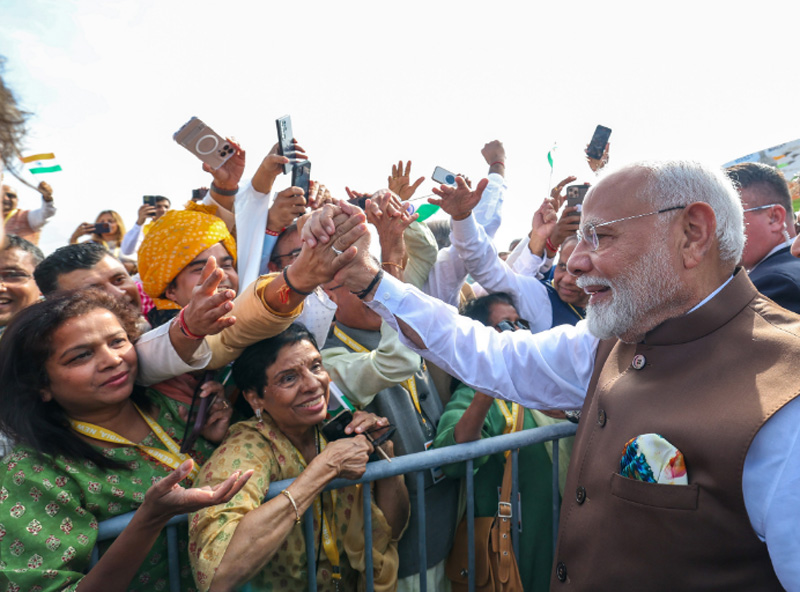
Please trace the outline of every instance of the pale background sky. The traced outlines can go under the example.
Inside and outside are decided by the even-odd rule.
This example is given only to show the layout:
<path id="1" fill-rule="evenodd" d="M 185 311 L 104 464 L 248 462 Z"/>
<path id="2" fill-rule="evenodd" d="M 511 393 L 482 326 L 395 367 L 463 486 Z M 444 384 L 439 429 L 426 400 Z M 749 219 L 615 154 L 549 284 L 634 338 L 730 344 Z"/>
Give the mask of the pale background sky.
<path id="1" fill-rule="evenodd" d="M 32 116 L 26 154 L 54 151 L 64 172 L 26 178 L 53 184 L 58 214 L 44 229 L 41 245 L 47 253 L 65 243 L 79 222 L 93 221 L 100 209 L 116 209 L 131 226 L 143 194 L 164 194 L 177 205 L 189 199 L 191 189 L 210 182 L 199 161 L 172 141 L 172 134 L 194 114 L 223 135 L 235 136 L 248 152 L 247 179 L 275 141 L 275 117 L 292 114 L 295 135 L 309 152 L 313 178 L 330 186 L 337 197 L 345 197 L 344 185 L 366 191 L 384 187 L 393 161 L 412 159 L 414 176 L 428 177 L 419 191 L 430 194 L 430 176 L 436 164 L 476 179 L 487 172 L 480 151 L 485 142 L 498 138 L 506 144 L 508 195 L 498 242 L 501 247 L 527 232 L 533 210 L 548 193 L 550 170 L 545 156 L 556 141 L 554 182 L 573 173 L 583 182 L 593 179 L 582 152 L 598 122 L 612 128 L 611 157 L 614 164 L 647 158 L 691 158 L 717 164 L 800 137 L 795 109 L 800 84 L 795 61 L 799 2 L 549 2 L 272 2 L 69 0 L 0 0 L 0 54 L 7 58 L 5 78 Z M 38 207 L 37 194 L 20 186 L 21 207 Z M 289 185 L 289 177 L 280 177 L 276 188 Z"/>

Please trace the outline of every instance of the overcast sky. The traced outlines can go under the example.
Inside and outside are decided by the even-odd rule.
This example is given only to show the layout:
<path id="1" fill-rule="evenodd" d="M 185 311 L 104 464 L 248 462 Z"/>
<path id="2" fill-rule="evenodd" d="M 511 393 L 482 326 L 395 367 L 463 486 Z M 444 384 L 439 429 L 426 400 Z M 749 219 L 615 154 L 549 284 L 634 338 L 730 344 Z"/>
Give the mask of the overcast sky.
<path id="1" fill-rule="evenodd" d="M 384 186 L 393 161 L 412 159 L 414 174 L 428 178 L 419 191 L 430 194 L 430 176 L 436 164 L 478 179 L 487 170 L 479 151 L 488 140 L 499 139 L 506 145 L 509 193 L 498 241 L 502 245 L 526 232 L 533 211 L 547 193 L 551 175 L 546 155 L 556 141 L 554 182 L 572 173 L 587 182 L 594 177 L 583 160 L 583 150 L 598 122 L 612 128 L 611 159 L 616 163 L 648 158 L 691 158 L 718 164 L 800 136 L 795 106 L 800 86 L 795 58 L 800 3 L 704 2 L 400 2 L 157 2 L 105 0 L 0 0 L 0 54 L 7 57 L 5 78 L 32 114 L 27 154 L 54 151 L 64 172 L 34 177 L 54 185 L 58 213 L 42 233 L 45 252 L 64 244 L 79 222 L 92 221 L 101 209 L 115 209 L 132 225 L 143 194 L 163 194 L 182 204 L 193 188 L 210 182 L 197 159 L 173 142 L 172 134 L 194 114 L 223 135 L 235 136 L 248 152 L 248 178 L 275 141 L 275 117 L 292 114 L 295 134 L 312 160 L 312 176 L 331 187 L 336 197 L 344 197 L 344 186 L 366 191 Z M 22 207 L 36 207 L 38 199 L 31 190 L 20 190 Z"/>

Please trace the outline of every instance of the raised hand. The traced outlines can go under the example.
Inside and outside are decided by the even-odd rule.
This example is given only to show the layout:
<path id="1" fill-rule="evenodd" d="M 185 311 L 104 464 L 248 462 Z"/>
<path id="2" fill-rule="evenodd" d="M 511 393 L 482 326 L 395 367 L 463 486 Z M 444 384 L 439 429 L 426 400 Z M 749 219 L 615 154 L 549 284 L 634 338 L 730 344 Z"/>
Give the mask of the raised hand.
<path id="1" fill-rule="evenodd" d="M 328 203 L 334 202 L 334 200 L 328 188 L 324 185 L 316 181 L 311 181 L 310 184 L 307 205 L 313 210 L 317 209 Z"/>
<path id="2" fill-rule="evenodd" d="M 156 212 L 155 206 L 144 204 L 138 209 L 137 225 L 142 226 L 146 223 L 148 217 L 154 216 Z"/>
<path id="3" fill-rule="evenodd" d="M 279 155 L 279 145 L 277 142 L 262 161 L 251 182 L 254 189 L 261 193 L 269 193 L 272 189 L 275 180 L 283 171 L 283 164 L 301 162 L 309 159 L 304 149 L 293 138 L 293 150 L 284 155 Z"/>
<path id="4" fill-rule="evenodd" d="M 378 233 L 381 249 L 381 258 L 383 262 L 391 263 L 398 266 L 398 270 L 404 267 L 406 256 L 406 250 L 403 234 L 407 227 L 418 218 L 418 214 L 409 215 L 406 209 L 397 200 L 390 191 L 383 191 L 375 194 L 371 199 L 367 200 L 365 209 L 368 222 L 374 225 Z"/>
<path id="5" fill-rule="evenodd" d="M 317 227 L 320 234 L 325 236 L 326 240 L 303 240 L 301 251 L 296 260 L 287 269 L 291 284 L 305 292 L 310 292 L 319 285 L 327 283 L 333 279 L 337 272 L 354 259 L 359 251 L 358 242 L 363 236 L 368 235 L 364 214 L 357 208 L 340 202 L 338 206 L 329 204 L 307 216 L 303 221 L 298 223 L 300 229 L 301 237 L 305 237 L 310 227 Z M 329 225 L 333 227 L 332 232 L 328 233 Z M 348 207 L 355 211 L 343 211 Z"/>
<path id="6" fill-rule="evenodd" d="M 502 142 L 495 140 L 484 145 L 484 146 L 481 152 L 485 160 L 490 167 L 490 172 L 494 172 L 499 174 L 504 175 L 505 169 L 506 154 Z"/>
<path id="7" fill-rule="evenodd" d="M 551 191 L 551 197 L 555 200 L 554 206 L 558 211 L 566 198 L 566 195 L 562 193 L 565 186 L 575 181 L 578 178 L 574 176 L 569 176 L 558 183 Z"/>
<path id="8" fill-rule="evenodd" d="M 297 218 L 305 213 L 306 200 L 302 189 L 298 187 L 290 187 L 278 193 L 269 211 L 267 225 L 267 229 L 273 232 L 280 232 Z"/>
<path id="9" fill-rule="evenodd" d="M 431 198 L 427 201 L 435 205 L 438 205 L 455 220 L 461 220 L 467 218 L 480 201 L 482 194 L 488 183 L 488 179 L 482 179 L 473 191 L 465 180 L 460 176 L 456 178 L 456 187 L 452 187 L 447 185 L 442 185 L 438 188 L 434 187 L 433 191 L 440 199 Z"/>
<path id="10" fill-rule="evenodd" d="M 219 286 L 225 275 L 222 269 L 217 267 L 215 257 L 208 258 L 201 274 L 199 284 L 194 288 L 192 296 L 189 302 L 183 310 L 183 319 L 187 327 L 192 334 L 201 336 L 216 334 L 237 322 L 234 316 L 224 316 L 233 310 L 233 300 L 237 294 L 231 289 L 219 290 Z"/>
<path id="11" fill-rule="evenodd" d="M 412 184 L 410 184 L 410 179 L 411 161 L 408 160 L 404 170 L 402 159 L 397 165 L 392 165 L 392 173 L 388 178 L 388 189 L 399 196 L 401 200 L 407 200 L 411 198 L 419 186 L 425 179 L 425 177 L 421 177 Z"/>
<path id="12" fill-rule="evenodd" d="M 586 156 L 587 163 L 593 172 L 597 173 L 600 170 L 608 163 L 609 159 L 610 146 L 610 142 L 606 144 L 602 157 L 599 159 L 595 159 L 588 156 L 588 153 Z M 585 149 L 588 150 L 588 143 Z"/>
<path id="13" fill-rule="evenodd" d="M 203 163 L 202 167 L 204 171 L 210 173 L 214 179 L 214 185 L 220 189 L 227 190 L 236 190 L 245 168 L 245 151 L 234 141 L 229 138 L 227 140 L 235 150 L 234 154 L 221 166 L 217 169 L 212 169 L 207 163 Z"/>
<path id="14" fill-rule="evenodd" d="M 42 196 L 45 201 L 49 202 L 53 202 L 53 191 L 51 186 L 47 182 L 43 181 L 38 184 L 37 189 Z"/>
<path id="15" fill-rule="evenodd" d="M 149 488 L 145 494 L 145 500 L 137 513 L 142 512 L 156 521 L 166 521 L 176 515 L 193 512 L 209 506 L 228 502 L 239 491 L 253 474 L 253 469 L 243 473 L 236 471 L 224 481 L 213 487 L 191 488 L 184 488 L 179 483 L 190 474 L 193 466 L 193 460 L 187 460 L 171 473 Z"/>

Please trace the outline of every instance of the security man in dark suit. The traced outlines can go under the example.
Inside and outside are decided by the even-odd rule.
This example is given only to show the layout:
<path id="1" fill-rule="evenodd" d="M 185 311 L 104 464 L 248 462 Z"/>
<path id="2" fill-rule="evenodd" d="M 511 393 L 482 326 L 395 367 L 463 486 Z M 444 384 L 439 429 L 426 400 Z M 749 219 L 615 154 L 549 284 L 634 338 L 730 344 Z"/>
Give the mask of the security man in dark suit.
<path id="1" fill-rule="evenodd" d="M 748 271 L 750 279 L 759 291 L 783 307 L 800 314 L 800 259 L 794 258 L 790 252 L 791 243 L 796 234 L 793 222 L 791 198 L 786 181 L 778 170 L 768 165 L 753 162 L 737 164 L 727 169 L 727 174 L 738 187 L 745 212 L 746 240 L 741 263 Z"/>

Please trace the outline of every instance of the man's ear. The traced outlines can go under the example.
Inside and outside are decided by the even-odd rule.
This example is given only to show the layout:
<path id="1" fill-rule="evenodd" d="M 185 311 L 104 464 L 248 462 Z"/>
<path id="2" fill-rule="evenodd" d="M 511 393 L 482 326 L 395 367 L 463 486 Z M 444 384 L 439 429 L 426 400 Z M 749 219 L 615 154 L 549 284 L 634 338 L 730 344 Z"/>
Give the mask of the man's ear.
<path id="1" fill-rule="evenodd" d="M 40 395 L 43 402 L 49 402 L 53 399 L 51 391 L 47 388 L 41 389 L 40 394 Z"/>
<path id="2" fill-rule="evenodd" d="M 681 217 L 682 231 L 680 247 L 685 269 L 691 269 L 697 266 L 706 258 L 716 239 L 716 217 L 712 207 L 708 204 L 703 202 L 695 202 L 685 207 Z"/>
<path id="3" fill-rule="evenodd" d="M 270 260 L 269 262 L 268 260 L 268 271 L 271 273 L 276 273 L 281 271 L 277 264 Z"/>
<path id="4" fill-rule="evenodd" d="M 777 205 L 774 207 L 770 208 L 769 215 L 769 222 L 775 231 L 781 233 L 785 228 L 787 212 L 781 205 Z"/>

